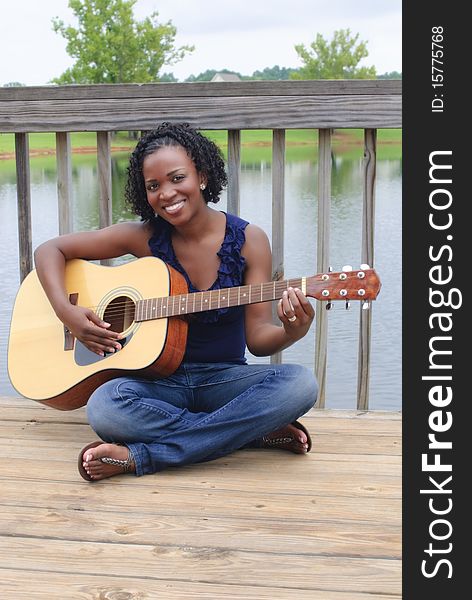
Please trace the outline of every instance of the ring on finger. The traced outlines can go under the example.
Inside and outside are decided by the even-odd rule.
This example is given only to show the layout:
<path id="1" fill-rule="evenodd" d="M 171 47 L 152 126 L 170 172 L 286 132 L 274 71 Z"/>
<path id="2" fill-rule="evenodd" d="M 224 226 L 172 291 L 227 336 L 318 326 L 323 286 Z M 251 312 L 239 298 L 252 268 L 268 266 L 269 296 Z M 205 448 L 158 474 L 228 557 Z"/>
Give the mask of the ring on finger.
<path id="1" fill-rule="evenodd" d="M 291 317 L 287 317 L 289 322 L 293 322 L 296 321 L 297 317 L 298 316 L 294 315 Z"/>

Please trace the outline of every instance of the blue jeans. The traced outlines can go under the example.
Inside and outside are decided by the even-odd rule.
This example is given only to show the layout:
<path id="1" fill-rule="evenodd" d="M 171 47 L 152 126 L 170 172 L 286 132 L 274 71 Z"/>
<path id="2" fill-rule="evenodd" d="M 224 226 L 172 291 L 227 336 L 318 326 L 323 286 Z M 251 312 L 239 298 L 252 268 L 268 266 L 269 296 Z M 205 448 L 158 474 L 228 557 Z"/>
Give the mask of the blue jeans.
<path id="1" fill-rule="evenodd" d="M 154 473 L 168 467 L 212 460 L 246 446 L 303 415 L 315 404 L 318 388 L 313 372 L 304 367 L 293 364 L 267 365 L 237 365 L 230 363 L 183 363 L 174 374 L 164 379 L 150 380 L 126 377 L 115 379 L 100 386 L 91 396 L 87 405 L 87 414 L 90 425 L 105 442 L 125 444 L 130 450 L 136 466 L 136 475 Z"/>

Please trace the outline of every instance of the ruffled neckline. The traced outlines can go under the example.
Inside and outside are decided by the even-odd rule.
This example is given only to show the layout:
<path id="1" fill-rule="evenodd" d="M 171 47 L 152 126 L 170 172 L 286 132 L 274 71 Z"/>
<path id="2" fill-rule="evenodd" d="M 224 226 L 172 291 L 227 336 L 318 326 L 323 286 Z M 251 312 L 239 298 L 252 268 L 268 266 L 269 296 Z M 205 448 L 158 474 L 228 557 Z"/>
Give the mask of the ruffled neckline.
<path id="1" fill-rule="evenodd" d="M 186 280 L 190 292 L 207 291 L 242 285 L 243 281 L 243 274 L 246 263 L 245 259 L 241 254 L 242 247 L 245 242 L 245 228 L 249 223 L 229 213 L 222 211 L 226 218 L 225 235 L 217 255 L 220 259 L 220 263 L 215 281 L 208 290 L 201 290 L 194 286 L 185 270 L 179 261 L 175 253 L 172 242 L 172 232 L 173 226 L 158 216 L 153 222 L 154 233 L 148 242 L 152 253 L 182 274 Z M 240 307 L 222 308 L 195 314 L 194 317 L 200 322 L 210 323 L 218 321 L 221 316 Z"/>

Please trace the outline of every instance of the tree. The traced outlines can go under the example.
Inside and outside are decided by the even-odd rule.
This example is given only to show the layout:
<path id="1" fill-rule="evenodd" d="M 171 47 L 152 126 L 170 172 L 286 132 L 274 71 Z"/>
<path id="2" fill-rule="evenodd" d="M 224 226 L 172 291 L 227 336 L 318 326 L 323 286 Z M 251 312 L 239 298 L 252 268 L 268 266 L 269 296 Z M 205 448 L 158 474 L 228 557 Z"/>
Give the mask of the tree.
<path id="1" fill-rule="evenodd" d="M 162 82 L 178 83 L 178 80 L 173 73 L 164 73 L 159 77 L 159 81 Z"/>
<path id="2" fill-rule="evenodd" d="M 189 75 L 185 80 L 185 82 L 190 83 L 204 81 L 210 81 L 213 77 L 218 71 L 214 69 L 211 69 L 194 76 L 193 74 Z"/>
<path id="3" fill-rule="evenodd" d="M 380 79 L 402 79 L 402 73 L 401 73 L 397 71 L 390 71 L 392 72 L 387 72 L 378 76 L 377 78 Z"/>
<path id="4" fill-rule="evenodd" d="M 170 21 L 159 25 L 157 20 L 158 12 L 154 12 L 142 21 L 136 21 L 133 16 L 133 8 L 137 0 L 69 0 L 69 5 L 78 21 L 78 27 L 67 26 L 57 18 L 52 20 L 54 32 L 61 34 L 67 41 L 67 53 L 75 60 L 75 64 L 51 82 L 61 84 L 154 82 L 159 80 L 159 72 L 162 66 L 173 64 L 181 59 L 189 52 L 193 52 L 194 46 L 183 46 L 176 49 L 174 45 L 176 29 Z"/>
<path id="5" fill-rule="evenodd" d="M 359 62 L 368 56 L 367 43 L 363 41 L 358 42 L 359 34 L 352 37 L 349 29 L 334 31 L 332 42 L 325 40 L 321 34 L 317 34 L 314 42 L 307 48 L 302 44 L 296 45 L 295 49 L 300 57 L 304 64 L 299 70 L 291 74 L 291 79 L 376 79 L 376 67 L 358 67 Z"/>
<path id="6" fill-rule="evenodd" d="M 295 71 L 296 70 L 292 68 L 280 67 L 277 64 L 273 67 L 267 67 L 260 71 L 254 71 L 250 79 L 261 80 L 288 80 Z"/>

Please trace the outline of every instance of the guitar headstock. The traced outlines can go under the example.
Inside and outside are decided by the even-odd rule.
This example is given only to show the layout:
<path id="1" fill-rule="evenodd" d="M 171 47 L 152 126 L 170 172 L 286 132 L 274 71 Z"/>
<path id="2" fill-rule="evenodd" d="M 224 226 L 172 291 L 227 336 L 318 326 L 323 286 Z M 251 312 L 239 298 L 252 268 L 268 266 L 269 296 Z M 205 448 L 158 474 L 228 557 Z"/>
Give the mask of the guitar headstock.
<path id="1" fill-rule="evenodd" d="M 306 279 L 306 295 L 316 298 L 317 300 L 330 302 L 339 300 L 350 301 L 358 300 L 365 301 L 375 300 L 381 288 L 381 282 L 375 270 L 367 265 L 362 264 L 359 270 L 352 270 L 352 267 L 346 266 L 337 272 L 330 271 L 315 275 Z"/>

